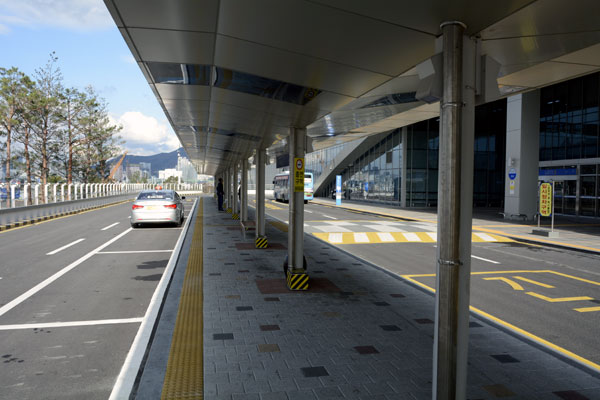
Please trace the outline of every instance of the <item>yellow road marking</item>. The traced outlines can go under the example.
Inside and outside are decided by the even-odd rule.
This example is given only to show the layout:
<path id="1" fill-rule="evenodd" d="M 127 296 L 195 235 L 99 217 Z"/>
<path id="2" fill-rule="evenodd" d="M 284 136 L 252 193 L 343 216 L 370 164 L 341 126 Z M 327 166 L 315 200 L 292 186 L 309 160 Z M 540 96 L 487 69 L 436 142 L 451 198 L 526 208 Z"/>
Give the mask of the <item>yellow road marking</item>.
<path id="1" fill-rule="evenodd" d="M 276 228 L 284 232 L 287 232 L 288 230 L 288 225 L 282 222 L 278 221 L 269 221 L 269 225 L 270 224 Z"/>
<path id="2" fill-rule="evenodd" d="M 573 276 L 566 274 L 554 271 L 547 271 L 554 274 L 572 279 L 577 280 L 588 283 L 600 286 L 600 282 L 590 280 Z"/>
<path id="3" fill-rule="evenodd" d="M 197 217 L 188 260 L 172 342 L 162 392 L 161 399 L 203 398 L 203 282 L 202 278 L 203 272 L 203 199 L 200 197 Z"/>
<path id="4" fill-rule="evenodd" d="M 552 303 L 564 302 L 579 301 L 590 300 L 594 300 L 593 298 L 586 296 L 572 297 L 552 298 L 533 292 L 527 292 L 525 293 L 529 295 L 543 300 Z"/>
<path id="5" fill-rule="evenodd" d="M 600 311 L 600 306 L 596 306 L 598 307 L 592 307 L 576 308 L 573 310 L 580 312 L 593 312 Z"/>
<path id="6" fill-rule="evenodd" d="M 326 232 L 313 232 L 312 234 L 320 239 L 333 244 L 365 244 L 396 243 L 436 243 L 437 236 L 436 232 Z M 472 237 L 473 242 L 509 242 L 513 240 L 506 238 L 494 235 L 488 235 L 488 238 L 483 238 L 474 234 Z M 379 235 L 385 233 L 385 235 Z"/>
<path id="7" fill-rule="evenodd" d="M 515 331 L 530 339 L 579 362 L 596 371 L 600 372 L 600 365 L 584 358 L 568 350 L 520 328 L 510 323 L 496 317 L 480 309 L 470 305 L 470 310 L 495 322 L 499 324 Z M 421 274 L 417 275 L 401 275 L 401 277 L 435 294 L 436 290 L 412 278 L 412 277 L 429 276 L 435 276 L 435 274 Z M 523 271 L 526 272 L 539 272 L 537 271 Z M 543 272 L 553 272 L 551 271 L 540 271 Z"/>
<path id="8" fill-rule="evenodd" d="M 531 283 L 535 285 L 536 285 L 547 288 L 555 288 L 554 286 L 546 284 L 539 282 L 526 278 L 519 276 L 513 276 L 513 278 L 523 281 Z"/>
<path id="9" fill-rule="evenodd" d="M 515 282 L 510 279 L 502 277 L 492 277 L 488 278 L 482 278 L 487 281 L 492 280 L 498 280 L 506 283 L 511 286 L 514 290 L 520 291 L 524 290 L 524 288 L 516 282 Z"/>

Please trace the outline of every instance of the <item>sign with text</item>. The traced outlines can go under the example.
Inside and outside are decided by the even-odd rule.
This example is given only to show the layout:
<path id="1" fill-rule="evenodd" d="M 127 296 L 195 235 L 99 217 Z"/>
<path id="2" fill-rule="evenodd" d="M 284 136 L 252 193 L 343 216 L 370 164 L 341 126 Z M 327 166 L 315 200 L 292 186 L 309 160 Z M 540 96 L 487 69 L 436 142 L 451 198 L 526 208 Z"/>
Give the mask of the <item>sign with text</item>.
<path id="1" fill-rule="evenodd" d="M 342 189 L 342 177 L 341 175 L 337 175 L 336 178 L 336 205 L 341 205 Z"/>
<path id="2" fill-rule="evenodd" d="M 304 192 L 304 172 L 305 168 L 304 163 L 304 158 L 294 158 L 294 192 Z"/>
<path id="3" fill-rule="evenodd" d="M 541 216 L 550 216 L 552 213 L 552 205 L 553 191 L 552 184 L 545 182 L 540 185 L 539 206 L 539 211 Z"/>

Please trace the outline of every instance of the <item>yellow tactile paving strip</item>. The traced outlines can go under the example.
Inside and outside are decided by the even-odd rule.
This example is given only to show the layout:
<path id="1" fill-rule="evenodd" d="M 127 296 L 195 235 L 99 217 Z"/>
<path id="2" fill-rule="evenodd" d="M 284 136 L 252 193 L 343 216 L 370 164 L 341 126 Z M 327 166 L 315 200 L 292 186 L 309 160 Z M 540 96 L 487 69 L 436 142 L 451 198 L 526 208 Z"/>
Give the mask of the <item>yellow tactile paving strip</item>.
<path id="1" fill-rule="evenodd" d="M 436 232 L 355 232 L 323 233 L 317 232 L 312 234 L 324 241 L 334 244 L 369 244 L 392 243 L 433 243 L 437 242 L 437 236 Z M 501 236 L 492 234 L 472 233 L 472 242 L 511 242 L 514 240 Z"/>
<path id="2" fill-rule="evenodd" d="M 162 393 L 161 399 L 203 399 L 203 278 L 203 199 L 200 198 L 194 233 L 192 240 L 179 306 Z"/>

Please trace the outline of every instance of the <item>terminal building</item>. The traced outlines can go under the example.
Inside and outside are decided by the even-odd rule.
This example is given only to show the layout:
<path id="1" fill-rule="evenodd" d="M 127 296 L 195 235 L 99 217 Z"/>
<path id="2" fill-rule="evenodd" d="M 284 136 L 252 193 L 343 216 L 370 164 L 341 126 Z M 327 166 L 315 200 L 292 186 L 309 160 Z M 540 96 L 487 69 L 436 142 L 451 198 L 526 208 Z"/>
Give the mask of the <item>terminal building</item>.
<path id="1" fill-rule="evenodd" d="M 533 218 L 536 211 L 537 185 L 519 186 L 520 174 L 536 171 L 538 181 L 553 181 L 555 185 L 555 213 L 586 217 L 600 217 L 600 192 L 599 89 L 600 73 L 594 73 L 519 95 L 478 106 L 475 110 L 475 129 L 473 207 L 499 208 L 508 217 Z M 335 176 L 341 174 L 343 199 L 386 204 L 401 207 L 437 207 L 438 176 L 439 116 L 365 139 L 349 142 L 307 154 L 307 169 L 313 172 L 316 184 L 315 191 L 318 196 L 331 197 L 335 189 Z M 520 198 L 529 204 L 518 204 Z M 516 174 L 515 179 L 510 179 L 510 174 Z"/>

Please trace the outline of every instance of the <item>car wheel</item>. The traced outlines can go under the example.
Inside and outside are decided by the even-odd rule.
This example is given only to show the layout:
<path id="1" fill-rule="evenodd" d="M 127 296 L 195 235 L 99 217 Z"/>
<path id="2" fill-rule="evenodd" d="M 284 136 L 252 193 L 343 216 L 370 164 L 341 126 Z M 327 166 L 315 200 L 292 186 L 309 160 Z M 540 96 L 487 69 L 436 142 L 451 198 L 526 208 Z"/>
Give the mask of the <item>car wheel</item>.
<path id="1" fill-rule="evenodd" d="M 182 213 L 180 218 L 177 224 L 178 227 L 182 226 L 182 225 L 184 221 L 184 217 L 183 213 Z"/>
<path id="2" fill-rule="evenodd" d="M 140 225 L 139 224 L 132 222 L 130 222 L 131 227 L 135 229 L 136 228 Z"/>

